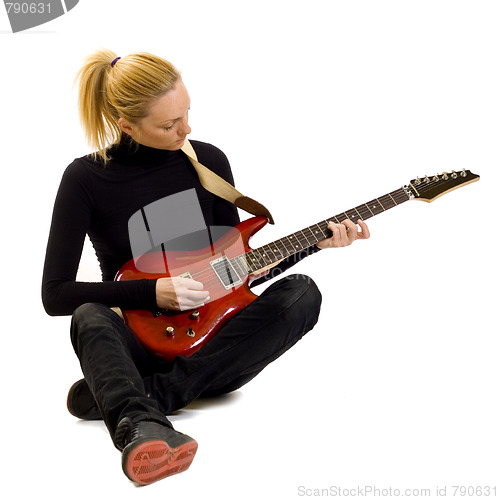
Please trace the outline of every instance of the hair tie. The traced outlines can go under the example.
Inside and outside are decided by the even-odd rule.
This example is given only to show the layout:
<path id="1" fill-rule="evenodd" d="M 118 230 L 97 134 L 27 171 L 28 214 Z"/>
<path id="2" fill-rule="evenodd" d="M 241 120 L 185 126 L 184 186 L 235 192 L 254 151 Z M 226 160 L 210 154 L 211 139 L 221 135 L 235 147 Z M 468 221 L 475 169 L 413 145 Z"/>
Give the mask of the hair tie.
<path id="1" fill-rule="evenodd" d="M 121 59 L 121 57 L 118 57 L 114 59 L 111 63 L 111 67 L 115 67 L 114 66 L 119 59 Z"/>

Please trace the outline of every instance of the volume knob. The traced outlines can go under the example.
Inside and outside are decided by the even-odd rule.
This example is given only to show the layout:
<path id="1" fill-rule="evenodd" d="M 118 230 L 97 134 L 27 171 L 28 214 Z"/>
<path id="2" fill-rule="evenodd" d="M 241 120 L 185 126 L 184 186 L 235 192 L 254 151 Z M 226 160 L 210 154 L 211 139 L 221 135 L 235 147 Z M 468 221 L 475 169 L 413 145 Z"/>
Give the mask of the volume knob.
<path id="1" fill-rule="evenodd" d="M 193 319 L 198 319 L 200 314 L 198 310 L 194 310 L 190 315 L 190 318 Z"/>
<path id="2" fill-rule="evenodd" d="M 174 327 L 170 326 L 169 326 L 165 329 L 165 333 L 170 337 L 174 336 L 175 331 Z"/>

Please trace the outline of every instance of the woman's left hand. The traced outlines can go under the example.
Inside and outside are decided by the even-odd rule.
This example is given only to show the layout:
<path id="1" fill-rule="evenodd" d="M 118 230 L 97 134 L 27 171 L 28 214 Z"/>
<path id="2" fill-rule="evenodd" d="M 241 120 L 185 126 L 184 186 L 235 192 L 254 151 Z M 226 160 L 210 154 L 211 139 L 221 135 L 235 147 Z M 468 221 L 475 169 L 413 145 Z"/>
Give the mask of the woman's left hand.
<path id="1" fill-rule="evenodd" d="M 347 219 L 338 224 L 331 222 L 328 224 L 328 228 L 332 231 L 332 236 L 317 243 L 316 246 L 321 249 L 343 247 L 351 245 L 356 239 L 367 239 L 371 236 L 367 224 L 363 221 L 359 219 L 357 223 L 361 229 L 359 232 L 357 226 L 351 220 Z"/>

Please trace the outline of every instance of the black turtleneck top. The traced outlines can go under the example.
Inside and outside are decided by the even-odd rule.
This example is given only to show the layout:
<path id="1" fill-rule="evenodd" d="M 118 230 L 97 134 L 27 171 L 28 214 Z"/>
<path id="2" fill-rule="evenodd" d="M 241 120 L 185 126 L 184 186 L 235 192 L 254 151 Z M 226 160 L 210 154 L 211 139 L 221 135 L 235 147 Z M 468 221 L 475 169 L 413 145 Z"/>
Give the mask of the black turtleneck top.
<path id="1" fill-rule="evenodd" d="M 203 188 L 194 169 L 186 155 L 180 151 L 169 151 L 122 143 L 107 150 L 111 159 L 106 164 L 90 155 L 74 160 L 64 172 L 55 202 L 45 261 L 42 285 L 42 298 L 45 309 L 49 315 L 68 315 L 85 302 L 96 302 L 125 309 L 153 309 L 156 305 L 156 280 L 151 279 L 114 282 L 114 277 L 122 265 L 133 257 L 129 240 L 128 221 L 133 214 L 149 204 L 175 193 L 195 188 L 206 226 L 234 226 L 240 221 L 234 205 L 214 195 Z M 230 183 L 234 183 L 229 163 L 225 155 L 214 146 L 196 141 L 191 141 L 200 162 Z M 103 281 L 94 283 L 75 281 L 85 239 L 87 233 L 94 248 L 100 265 Z M 293 261 L 280 264 L 283 270 L 296 262 L 296 257 Z"/>

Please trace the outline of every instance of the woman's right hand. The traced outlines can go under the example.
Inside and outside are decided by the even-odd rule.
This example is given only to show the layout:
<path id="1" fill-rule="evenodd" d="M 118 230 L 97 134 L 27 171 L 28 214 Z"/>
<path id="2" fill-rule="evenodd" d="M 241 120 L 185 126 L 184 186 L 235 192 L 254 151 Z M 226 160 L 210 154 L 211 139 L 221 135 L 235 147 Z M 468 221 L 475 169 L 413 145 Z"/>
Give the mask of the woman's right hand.
<path id="1" fill-rule="evenodd" d="M 158 278 L 156 284 L 156 299 L 158 307 L 172 310 L 183 311 L 197 308 L 202 306 L 210 300 L 209 292 L 203 290 L 203 284 L 190 278 L 176 277 L 172 278 Z"/>

